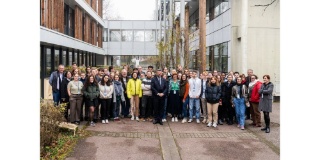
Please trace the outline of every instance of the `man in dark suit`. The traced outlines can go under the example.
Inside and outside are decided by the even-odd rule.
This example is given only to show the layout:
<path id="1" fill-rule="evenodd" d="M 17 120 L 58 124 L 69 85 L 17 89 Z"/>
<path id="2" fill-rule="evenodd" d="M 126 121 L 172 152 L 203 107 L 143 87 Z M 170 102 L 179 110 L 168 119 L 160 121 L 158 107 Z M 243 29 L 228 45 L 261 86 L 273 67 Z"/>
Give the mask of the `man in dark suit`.
<path id="1" fill-rule="evenodd" d="M 245 84 L 248 89 L 249 84 L 251 81 L 251 77 L 253 74 L 253 70 L 252 69 L 248 69 L 247 71 L 248 77 L 247 75 Z M 246 113 L 246 120 L 250 119 L 250 115 L 251 113 L 249 112 L 253 112 L 253 107 L 251 107 L 253 105 L 250 104 L 250 107 L 247 107 L 246 108 L 245 115 Z"/>
<path id="2" fill-rule="evenodd" d="M 166 79 L 162 78 L 162 70 L 158 68 L 156 76 L 154 76 L 151 80 L 151 87 L 154 103 L 154 117 L 153 124 L 160 123 L 158 124 L 163 125 L 162 119 L 164 110 L 165 97 L 168 91 Z"/>

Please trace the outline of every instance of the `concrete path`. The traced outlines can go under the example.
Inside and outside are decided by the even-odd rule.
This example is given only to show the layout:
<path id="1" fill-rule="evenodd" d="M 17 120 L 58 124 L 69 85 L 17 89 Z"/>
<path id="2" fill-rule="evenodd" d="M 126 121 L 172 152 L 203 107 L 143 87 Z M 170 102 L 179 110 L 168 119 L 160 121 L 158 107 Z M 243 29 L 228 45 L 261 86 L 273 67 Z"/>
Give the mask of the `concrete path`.
<path id="1" fill-rule="evenodd" d="M 246 130 L 241 130 L 234 125 L 220 125 L 216 128 L 208 127 L 204 124 L 197 124 L 196 122 L 181 124 L 181 121 L 177 122 L 167 122 L 162 125 L 157 124 L 155 125 L 150 122 L 142 122 L 132 121 L 127 118 L 117 122 L 110 121 L 108 125 L 99 123 L 94 127 L 87 126 L 87 130 L 91 132 L 91 136 L 78 142 L 73 152 L 68 156 L 67 160 L 82 159 L 95 159 L 99 160 L 110 159 L 159 159 L 170 160 L 183 159 L 194 160 L 198 159 L 223 160 L 258 160 L 262 159 L 275 160 L 280 160 L 280 103 L 274 103 L 273 111 L 270 115 L 271 121 L 271 133 L 267 134 L 260 130 L 260 128 L 249 126 L 250 120 L 246 120 Z M 168 116 L 167 120 L 171 120 Z"/>

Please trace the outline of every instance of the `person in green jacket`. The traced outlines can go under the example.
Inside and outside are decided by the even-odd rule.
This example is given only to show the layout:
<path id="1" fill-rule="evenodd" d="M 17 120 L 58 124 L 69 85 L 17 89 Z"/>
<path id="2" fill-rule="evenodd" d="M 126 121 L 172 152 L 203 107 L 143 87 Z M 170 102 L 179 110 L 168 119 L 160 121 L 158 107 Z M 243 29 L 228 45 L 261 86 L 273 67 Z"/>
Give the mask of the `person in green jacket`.
<path id="1" fill-rule="evenodd" d="M 130 106 L 131 116 L 132 114 L 131 120 L 135 120 L 134 119 L 136 116 L 136 120 L 139 121 L 139 97 L 142 97 L 142 92 L 141 83 L 142 83 L 138 76 L 136 72 L 133 72 L 132 74 L 132 78 L 128 81 L 127 86 L 127 95 L 130 100 L 131 108 Z"/>
<path id="2" fill-rule="evenodd" d="M 83 88 L 83 92 L 85 99 L 86 106 L 89 106 L 90 110 L 90 114 L 89 112 L 90 117 L 90 121 L 91 121 L 90 125 L 94 127 L 95 125 L 94 121 L 93 123 L 93 118 L 94 110 L 98 107 L 99 103 L 98 102 L 98 98 L 100 94 L 98 83 L 96 81 L 93 75 L 90 75 L 86 80 L 86 81 Z"/>

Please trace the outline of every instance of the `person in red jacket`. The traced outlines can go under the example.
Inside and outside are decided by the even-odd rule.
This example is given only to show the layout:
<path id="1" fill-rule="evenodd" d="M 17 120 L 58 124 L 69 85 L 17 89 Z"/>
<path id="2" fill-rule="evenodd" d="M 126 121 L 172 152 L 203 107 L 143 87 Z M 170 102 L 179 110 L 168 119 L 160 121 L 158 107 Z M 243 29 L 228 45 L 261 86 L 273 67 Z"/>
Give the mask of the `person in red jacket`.
<path id="1" fill-rule="evenodd" d="M 256 75 L 252 75 L 251 78 L 251 82 L 250 82 L 248 87 L 249 93 L 249 100 L 251 108 L 250 112 L 251 112 L 253 124 L 252 122 L 252 126 L 253 125 L 257 127 L 261 127 L 261 114 L 259 110 L 258 109 L 260 97 L 258 91 L 261 87 L 262 83 L 259 81 L 257 76 Z"/>

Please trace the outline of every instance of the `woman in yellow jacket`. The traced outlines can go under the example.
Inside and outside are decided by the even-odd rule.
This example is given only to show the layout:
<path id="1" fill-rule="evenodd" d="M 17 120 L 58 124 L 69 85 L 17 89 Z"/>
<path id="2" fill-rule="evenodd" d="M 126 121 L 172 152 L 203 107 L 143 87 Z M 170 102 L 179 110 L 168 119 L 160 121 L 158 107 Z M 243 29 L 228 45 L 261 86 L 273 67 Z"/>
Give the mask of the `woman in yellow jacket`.
<path id="1" fill-rule="evenodd" d="M 139 97 L 142 97 L 142 92 L 141 83 L 142 83 L 140 79 L 136 77 L 138 77 L 138 76 L 136 72 L 133 72 L 132 74 L 132 78 L 128 81 L 127 86 L 127 95 L 130 100 L 131 107 L 130 112 L 131 110 L 131 116 L 132 114 L 131 120 L 134 120 L 134 117 L 136 117 L 136 120 L 139 121 Z"/>

